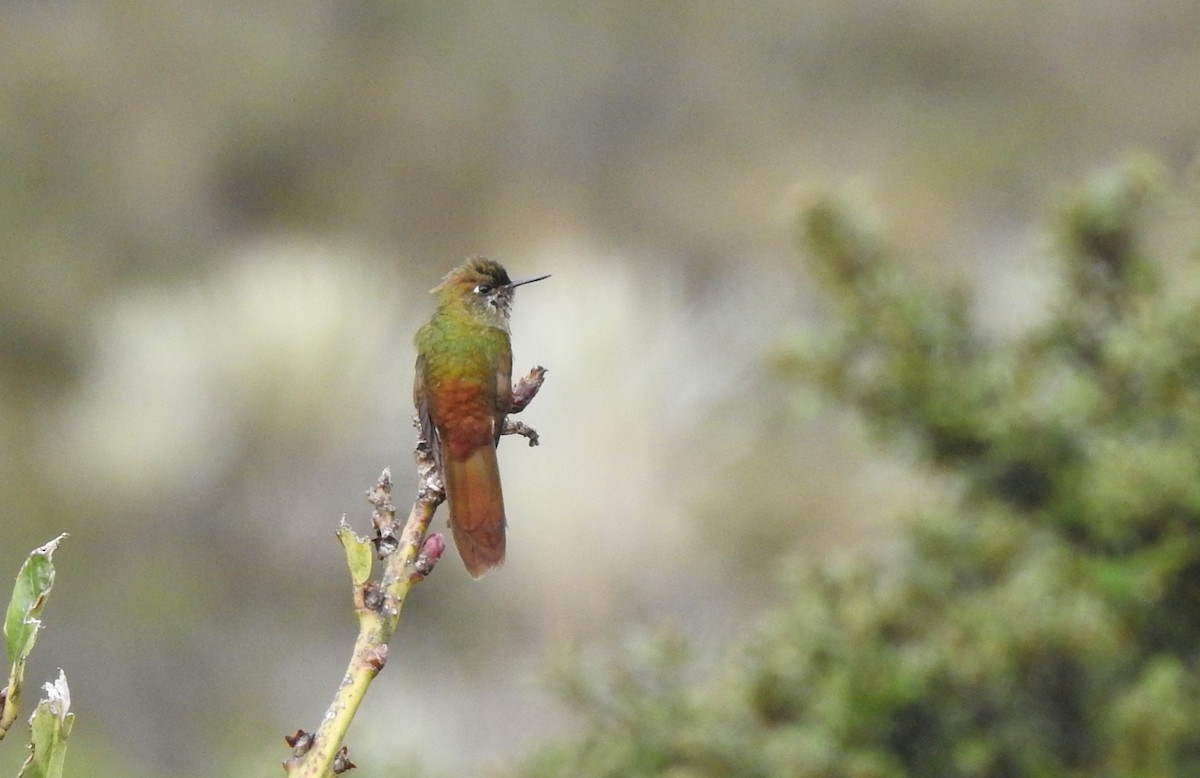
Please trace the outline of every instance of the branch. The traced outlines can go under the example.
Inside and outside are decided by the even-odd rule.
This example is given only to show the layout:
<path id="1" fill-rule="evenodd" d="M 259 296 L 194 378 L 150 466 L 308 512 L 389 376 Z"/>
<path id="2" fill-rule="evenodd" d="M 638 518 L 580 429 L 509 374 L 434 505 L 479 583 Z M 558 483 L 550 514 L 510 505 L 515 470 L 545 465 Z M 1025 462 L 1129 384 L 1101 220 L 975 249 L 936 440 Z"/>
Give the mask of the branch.
<path id="1" fill-rule="evenodd" d="M 502 435 L 510 435 L 514 434 L 527 438 L 531 447 L 539 445 L 539 436 L 536 430 L 521 422 L 514 421 L 510 419 L 506 419 L 500 433 Z"/>
<path id="2" fill-rule="evenodd" d="M 534 398 L 542 386 L 547 369 L 541 366 L 536 366 L 525 376 L 521 378 L 513 388 L 512 401 L 509 412 L 513 414 L 519 413 L 525 409 Z M 539 445 L 539 437 L 536 430 L 520 422 L 506 419 L 500 431 L 500 435 L 519 435 L 528 439 L 530 447 Z"/>
<path id="3" fill-rule="evenodd" d="M 370 540 L 356 536 L 343 520 L 337 536 L 345 549 L 353 583 L 355 612 L 360 626 L 347 671 L 321 724 L 314 734 L 300 730 L 286 739 L 294 754 L 282 764 L 290 778 L 327 778 L 355 767 L 341 743 L 370 683 L 387 663 L 389 641 L 396 628 L 402 608 L 410 590 L 430 573 L 446 546 L 441 534 L 425 537 L 435 510 L 445 498 L 429 442 L 419 437 L 415 454 L 419 478 L 417 497 L 402 528 L 398 525 L 391 496 L 392 484 L 390 471 L 385 469 L 377 483 L 368 493 L 368 499 L 375 508 L 372 519 L 377 536 Z M 384 563 L 379 581 L 370 580 L 372 545 Z"/>
<path id="4" fill-rule="evenodd" d="M 372 680 L 384 667 L 388 658 L 388 644 L 398 624 L 401 610 L 412 587 L 430 574 L 446 547 L 442 534 L 425 537 L 435 511 L 446 497 L 432 442 L 424 438 L 419 415 L 412 419 L 418 435 L 415 456 L 418 474 L 418 491 L 407 520 L 401 528 L 396 518 L 390 471 L 386 469 L 366 497 L 374 507 L 372 522 L 376 535 L 371 540 L 357 536 L 343 520 L 337 534 L 345 551 L 353 585 L 355 610 L 359 627 L 348 669 L 316 733 L 299 730 L 285 738 L 293 755 L 282 763 L 289 778 L 328 778 L 355 768 L 342 742 Z M 510 413 L 519 413 L 534 399 L 544 380 L 546 368 L 536 366 L 514 386 Z M 537 446 L 539 436 L 531 427 L 507 420 L 500 434 L 519 434 Z M 379 581 L 371 580 L 373 550 L 384 563 Z"/>
<path id="5" fill-rule="evenodd" d="M 530 370 L 528 374 L 520 379 L 513 389 L 511 406 L 509 412 L 513 414 L 519 413 L 525 409 L 534 398 L 542 386 L 547 369 L 541 366 L 536 366 Z"/>

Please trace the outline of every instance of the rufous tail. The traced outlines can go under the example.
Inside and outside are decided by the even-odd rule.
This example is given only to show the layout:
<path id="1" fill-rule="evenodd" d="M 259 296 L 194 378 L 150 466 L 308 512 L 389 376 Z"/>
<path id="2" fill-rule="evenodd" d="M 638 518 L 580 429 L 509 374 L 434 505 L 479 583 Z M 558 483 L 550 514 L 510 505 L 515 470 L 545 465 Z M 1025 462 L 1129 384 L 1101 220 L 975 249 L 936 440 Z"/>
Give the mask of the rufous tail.
<path id="1" fill-rule="evenodd" d="M 479 447 L 464 460 L 455 460 L 448 451 L 443 451 L 443 466 L 450 516 L 449 522 L 456 545 L 468 571 L 473 578 L 479 579 L 490 569 L 502 563 L 505 555 L 505 528 L 506 522 L 495 446 L 488 444 Z"/>

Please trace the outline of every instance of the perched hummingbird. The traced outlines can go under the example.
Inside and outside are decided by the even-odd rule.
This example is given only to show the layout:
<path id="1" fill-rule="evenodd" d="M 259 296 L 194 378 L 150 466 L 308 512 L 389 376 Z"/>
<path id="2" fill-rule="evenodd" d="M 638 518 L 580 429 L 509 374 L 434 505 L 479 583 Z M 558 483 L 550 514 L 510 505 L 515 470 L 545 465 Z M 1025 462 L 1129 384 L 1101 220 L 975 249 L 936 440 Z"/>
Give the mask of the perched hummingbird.
<path id="1" fill-rule="evenodd" d="M 414 398 L 424 439 L 429 442 L 440 467 L 449 505 L 449 522 L 458 551 L 472 577 L 478 578 L 504 560 L 506 523 L 496 449 L 507 415 L 515 410 L 511 380 L 512 358 L 509 324 L 515 287 L 549 277 L 543 276 L 513 282 L 500 263 L 474 256 L 449 272 L 431 292 L 437 296 L 435 313 L 413 338 L 417 352 Z"/>

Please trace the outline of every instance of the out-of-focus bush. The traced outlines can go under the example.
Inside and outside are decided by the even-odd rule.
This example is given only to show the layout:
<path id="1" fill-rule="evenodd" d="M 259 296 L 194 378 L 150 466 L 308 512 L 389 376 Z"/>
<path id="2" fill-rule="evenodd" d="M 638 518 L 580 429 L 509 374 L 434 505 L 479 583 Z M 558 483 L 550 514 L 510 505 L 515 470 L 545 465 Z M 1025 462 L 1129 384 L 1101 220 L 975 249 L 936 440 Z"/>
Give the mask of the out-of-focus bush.
<path id="1" fill-rule="evenodd" d="M 810 343 L 787 346 L 780 360 L 789 376 L 809 382 L 860 413 L 886 446 L 906 447 L 945 482 L 945 496 L 906 525 L 900 554 L 797 565 L 782 586 L 783 603 L 720 666 L 696 680 L 675 641 L 665 637 L 623 654 L 597 673 L 577 661 L 559 675 L 560 687 L 584 714 L 587 729 L 578 740 L 537 752 L 516 773 L 528 776 L 1168 776 L 1200 773 L 1200 666 L 1200 292 L 1194 280 L 1196 225 L 1174 217 L 1191 209 L 1154 162 L 1138 159 L 1098 176 L 1068 198 L 1055 215 L 1060 289 L 1048 318 L 1012 340 L 985 339 L 973 325 L 967 296 L 903 269 L 852 203 L 830 196 L 806 209 L 800 222 L 812 273 L 832 299 L 835 323 Z"/>

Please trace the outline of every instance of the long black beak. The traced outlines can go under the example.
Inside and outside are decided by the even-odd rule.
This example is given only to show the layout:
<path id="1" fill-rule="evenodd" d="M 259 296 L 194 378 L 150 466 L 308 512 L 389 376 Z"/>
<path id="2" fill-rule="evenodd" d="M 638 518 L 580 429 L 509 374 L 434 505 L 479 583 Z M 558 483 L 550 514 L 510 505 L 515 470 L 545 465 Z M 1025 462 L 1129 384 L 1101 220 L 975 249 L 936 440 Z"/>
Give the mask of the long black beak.
<path id="1" fill-rule="evenodd" d="M 545 275 L 536 277 L 512 282 L 509 286 L 512 288 L 542 280 L 550 277 L 550 273 Z"/>

